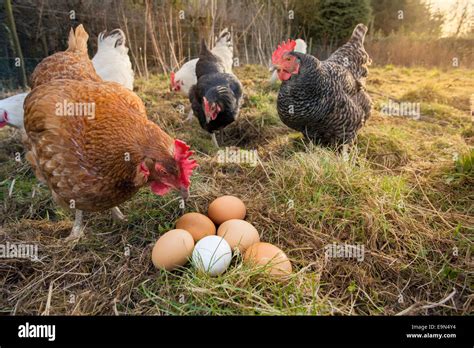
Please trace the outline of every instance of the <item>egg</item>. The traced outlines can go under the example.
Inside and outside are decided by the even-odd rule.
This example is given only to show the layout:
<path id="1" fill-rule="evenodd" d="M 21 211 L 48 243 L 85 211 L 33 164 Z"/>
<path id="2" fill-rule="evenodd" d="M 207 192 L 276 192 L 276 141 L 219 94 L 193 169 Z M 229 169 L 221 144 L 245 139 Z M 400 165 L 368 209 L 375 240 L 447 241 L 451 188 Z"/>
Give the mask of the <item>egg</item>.
<path id="1" fill-rule="evenodd" d="M 217 233 L 217 235 L 223 237 L 227 241 L 233 251 L 236 247 L 243 253 L 252 245 L 261 241 L 258 232 L 255 227 L 248 222 L 244 220 L 235 219 L 231 219 L 226 221 L 219 226 Z"/>
<path id="2" fill-rule="evenodd" d="M 200 270 L 205 272 L 212 276 L 221 275 L 228 267 L 232 258 L 232 253 L 229 245 L 226 240 L 219 236 L 206 236 L 197 243 L 192 254 L 192 262 L 194 266 Z"/>
<path id="3" fill-rule="evenodd" d="M 191 212 L 183 215 L 184 216 L 180 217 L 176 223 L 176 229 L 183 229 L 189 232 L 193 236 L 195 243 L 201 239 L 206 236 L 216 234 L 216 228 L 213 222 L 206 216 L 195 212 Z"/>
<path id="4" fill-rule="evenodd" d="M 194 245 L 194 240 L 192 235 L 188 231 L 181 229 L 174 229 L 162 235 L 155 244 L 152 251 L 152 261 L 155 267 L 160 269 L 171 270 L 184 265 L 188 260 L 192 254 Z"/>
<path id="5" fill-rule="evenodd" d="M 219 225 L 228 220 L 233 219 L 244 219 L 246 214 L 246 208 L 244 203 L 238 198 L 234 196 L 223 196 L 216 199 L 209 205 L 208 210 L 208 215 L 211 220 L 218 225 Z"/>
<path id="6" fill-rule="evenodd" d="M 254 244 L 248 248 L 244 256 L 244 262 L 249 263 L 260 266 L 267 266 L 266 270 L 269 274 L 277 276 L 287 275 L 292 272 L 292 266 L 287 256 L 282 250 L 275 246 L 269 243 L 261 242 Z"/>

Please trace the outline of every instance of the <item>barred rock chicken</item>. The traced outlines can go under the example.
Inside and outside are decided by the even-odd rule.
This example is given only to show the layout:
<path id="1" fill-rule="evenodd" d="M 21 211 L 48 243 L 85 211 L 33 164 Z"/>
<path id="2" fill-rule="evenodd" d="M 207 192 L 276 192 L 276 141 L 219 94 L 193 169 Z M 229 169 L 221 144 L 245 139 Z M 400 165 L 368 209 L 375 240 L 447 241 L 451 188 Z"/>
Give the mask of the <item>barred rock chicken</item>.
<path id="1" fill-rule="evenodd" d="M 99 211 L 111 209 L 115 218 L 124 219 L 117 206 L 129 199 L 142 187 L 148 185 L 155 194 L 163 195 L 172 189 L 178 189 L 185 198 L 188 193 L 192 171 L 198 165 L 190 157 L 192 153 L 184 142 L 173 139 L 147 118 L 145 108 L 140 98 L 131 91 L 117 83 L 102 81 L 95 71 L 87 54 L 87 34 L 81 25 L 70 32 L 68 49 L 48 57 L 37 66 L 32 76 L 33 88 L 25 101 L 25 146 L 28 150 L 26 157 L 32 166 L 38 179 L 47 184 L 56 202 L 64 207 L 75 209 L 76 219 L 69 239 L 77 239 L 83 231 L 82 211 Z"/>
<path id="2" fill-rule="evenodd" d="M 310 55 L 294 52 L 295 41 L 289 40 L 283 43 L 273 52 L 272 61 L 277 70 L 278 77 L 282 82 L 278 96 L 277 107 L 280 118 L 287 126 L 301 132 L 314 142 L 326 146 L 336 146 L 349 143 L 353 141 L 357 133 L 369 116 L 371 108 L 371 100 L 364 88 L 365 78 L 368 74 L 367 67 L 371 61 L 363 46 L 364 38 L 368 28 L 364 24 L 358 24 L 355 29 L 349 41 L 338 49 L 326 61 L 321 61 Z"/>
<path id="3" fill-rule="evenodd" d="M 126 41 L 125 35 L 121 29 L 114 29 L 107 36 L 106 31 L 99 34 L 98 39 L 98 50 L 92 61 L 94 67 L 97 73 L 103 80 L 116 82 L 121 84 L 127 88 L 133 91 L 134 75 L 128 53 L 128 49 L 125 45 Z M 8 125 L 17 128 L 23 129 L 23 120 L 24 114 L 23 107 L 24 101 L 28 93 L 22 93 L 0 100 L 0 128 Z"/>
<path id="4" fill-rule="evenodd" d="M 219 148 L 214 132 L 223 128 L 236 120 L 238 116 L 242 98 L 242 85 L 235 75 L 226 73 L 221 60 L 209 50 L 204 40 L 202 40 L 199 60 L 196 66 L 197 84 L 192 87 L 189 93 L 189 97 L 193 113 L 197 117 L 202 128 L 211 133 L 214 144 Z"/>
<path id="5" fill-rule="evenodd" d="M 196 70 L 196 66 L 199 58 L 190 60 L 186 63 L 175 73 L 171 71 L 170 80 L 170 89 L 175 92 L 178 92 L 187 97 L 192 86 L 197 83 Z M 233 57 L 233 46 L 231 33 L 225 28 L 216 39 L 216 43 L 211 52 L 221 59 L 225 73 L 232 73 Z"/>

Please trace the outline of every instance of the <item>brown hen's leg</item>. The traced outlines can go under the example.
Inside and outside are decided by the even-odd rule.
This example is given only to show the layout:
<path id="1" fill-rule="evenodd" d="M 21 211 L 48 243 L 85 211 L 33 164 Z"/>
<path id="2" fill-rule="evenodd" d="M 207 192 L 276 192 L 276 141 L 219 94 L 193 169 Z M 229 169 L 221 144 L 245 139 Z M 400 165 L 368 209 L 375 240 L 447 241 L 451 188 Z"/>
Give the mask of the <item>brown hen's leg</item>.
<path id="1" fill-rule="evenodd" d="M 83 234 L 84 229 L 83 218 L 83 212 L 80 210 L 76 209 L 75 214 L 75 221 L 72 230 L 70 234 L 65 240 L 66 241 L 74 241 L 79 239 Z"/>
<path id="2" fill-rule="evenodd" d="M 126 222 L 127 220 L 126 216 L 122 213 L 118 207 L 115 207 L 111 209 L 112 217 L 116 222 Z"/>

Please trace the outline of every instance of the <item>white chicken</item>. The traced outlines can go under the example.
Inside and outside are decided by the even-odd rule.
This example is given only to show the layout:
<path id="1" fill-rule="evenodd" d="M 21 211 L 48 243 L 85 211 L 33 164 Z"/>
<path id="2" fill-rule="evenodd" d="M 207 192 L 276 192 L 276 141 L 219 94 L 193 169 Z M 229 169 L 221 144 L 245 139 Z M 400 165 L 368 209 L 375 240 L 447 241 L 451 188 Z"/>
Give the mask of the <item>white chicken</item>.
<path id="1" fill-rule="evenodd" d="M 178 92 L 187 97 L 192 86 L 194 86 L 197 82 L 196 72 L 195 71 L 198 58 L 194 58 L 186 63 L 176 72 L 171 72 L 170 79 L 170 87 L 173 92 Z M 211 51 L 213 54 L 220 58 L 224 66 L 225 73 L 232 73 L 233 59 L 233 43 L 231 34 L 227 28 L 224 28 L 220 33 L 218 37 L 216 37 L 216 43 L 214 47 Z"/>
<path id="2" fill-rule="evenodd" d="M 294 51 L 297 52 L 301 53 L 306 54 L 307 50 L 307 45 L 305 41 L 301 39 L 297 39 L 295 40 L 296 44 Z M 271 84 L 275 84 L 278 80 L 278 76 L 277 71 L 273 66 L 269 69 L 271 73 L 272 71 L 272 77 L 271 75 L 270 82 Z"/>
<path id="3" fill-rule="evenodd" d="M 97 52 L 92 60 L 92 62 L 97 73 L 103 80 L 108 81 L 116 82 L 121 84 L 128 89 L 133 90 L 134 74 L 128 52 L 128 47 L 125 46 L 126 40 L 124 32 L 120 29 L 116 29 L 107 34 L 106 31 L 100 33 L 98 37 L 98 48 Z M 22 129 L 24 128 L 23 121 L 24 114 L 23 105 L 28 92 L 22 93 L 0 100 L 0 128 L 7 125 Z"/>
<path id="4" fill-rule="evenodd" d="M 23 128 L 23 104 L 26 97 L 29 93 L 21 93 L 7 98 L 0 101 L 0 129 L 7 125 L 12 126 L 16 128 Z"/>
<path id="5" fill-rule="evenodd" d="M 98 39 L 98 50 L 95 56 L 93 57 L 92 62 L 97 73 L 103 80 L 115 82 L 119 83 L 130 90 L 133 90 L 134 74 L 129 56 L 128 55 L 128 47 L 125 46 L 126 40 L 124 32 L 120 29 L 113 29 L 107 36 L 105 31 L 99 34 Z"/>

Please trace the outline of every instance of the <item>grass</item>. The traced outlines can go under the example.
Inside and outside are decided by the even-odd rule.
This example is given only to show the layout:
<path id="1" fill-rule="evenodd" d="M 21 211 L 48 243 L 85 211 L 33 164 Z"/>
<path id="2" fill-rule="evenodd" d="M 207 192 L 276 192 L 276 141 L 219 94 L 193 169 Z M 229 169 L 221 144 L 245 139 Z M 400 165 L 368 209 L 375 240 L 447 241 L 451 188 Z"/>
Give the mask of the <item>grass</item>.
<path id="1" fill-rule="evenodd" d="M 5 259 L 0 264 L 0 309 L 5 314 L 77 314 L 282 315 L 390 315 L 401 314 L 450 315 L 471 313 L 473 296 L 472 241 L 474 226 L 473 164 L 474 160 L 472 121 L 469 114 L 469 98 L 474 92 L 474 70 L 440 71 L 436 69 L 388 67 L 372 68 L 367 88 L 374 100 L 375 110 L 346 157 L 308 143 L 298 134 L 282 125 L 276 112 L 277 88 L 268 85 L 268 73 L 264 67 L 244 66 L 236 71 L 244 86 L 245 96 L 240 119 L 225 130 L 223 145 L 258 151 L 260 161 L 257 167 L 216 163 L 217 152 L 208 135 L 198 127 L 197 121 L 182 122 L 190 108 L 187 99 L 168 93 L 166 76 L 157 76 L 137 81 L 137 92 L 144 100 L 150 117 L 173 135 L 187 141 L 196 151 L 200 166 L 193 178 L 190 203 L 185 210 L 206 212 L 207 205 L 217 196 L 228 194 L 239 196 L 247 205 L 249 221 L 259 230 L 262 240 L 273 243 L 282 248 L 292 261 L 294 273 L 283 280 L 271 279 L 260 269 L 249 268 L 236 256 L 227 272 L 214 279 L 188 266 L 173 272 L 155 271 L 150 259 L 152 245 L 161 234 L 174 227 L 174 222 L 182 214 L 176 196 L 157 197 L 145 189 L 121 207 L 129 218 L 126 224 L 113 224 L 108 212 L 87 215 L 87 234 L 74 248 L 61 242 L 72 226 L 72 216 L 54 205 L 46 188 L 39 186 L 25 161 L 14 161 L 15 153 L 22 151 L 19 135 L 11 130 L 0 130 L 0 195 L 2 199 L 0 214 L 0 243 L 33 243 L 39 246 L 40 261 Z M 388 99 L 421 103 L 420 120 L 383 115 L 380 110 Z M 334 243 L 364 245 L 365 256 L 362 262 L 350 259 L 325 259 L 325 246 Z M 11 197 L 8 192 L 14 179 L 15 183 Z"/>

